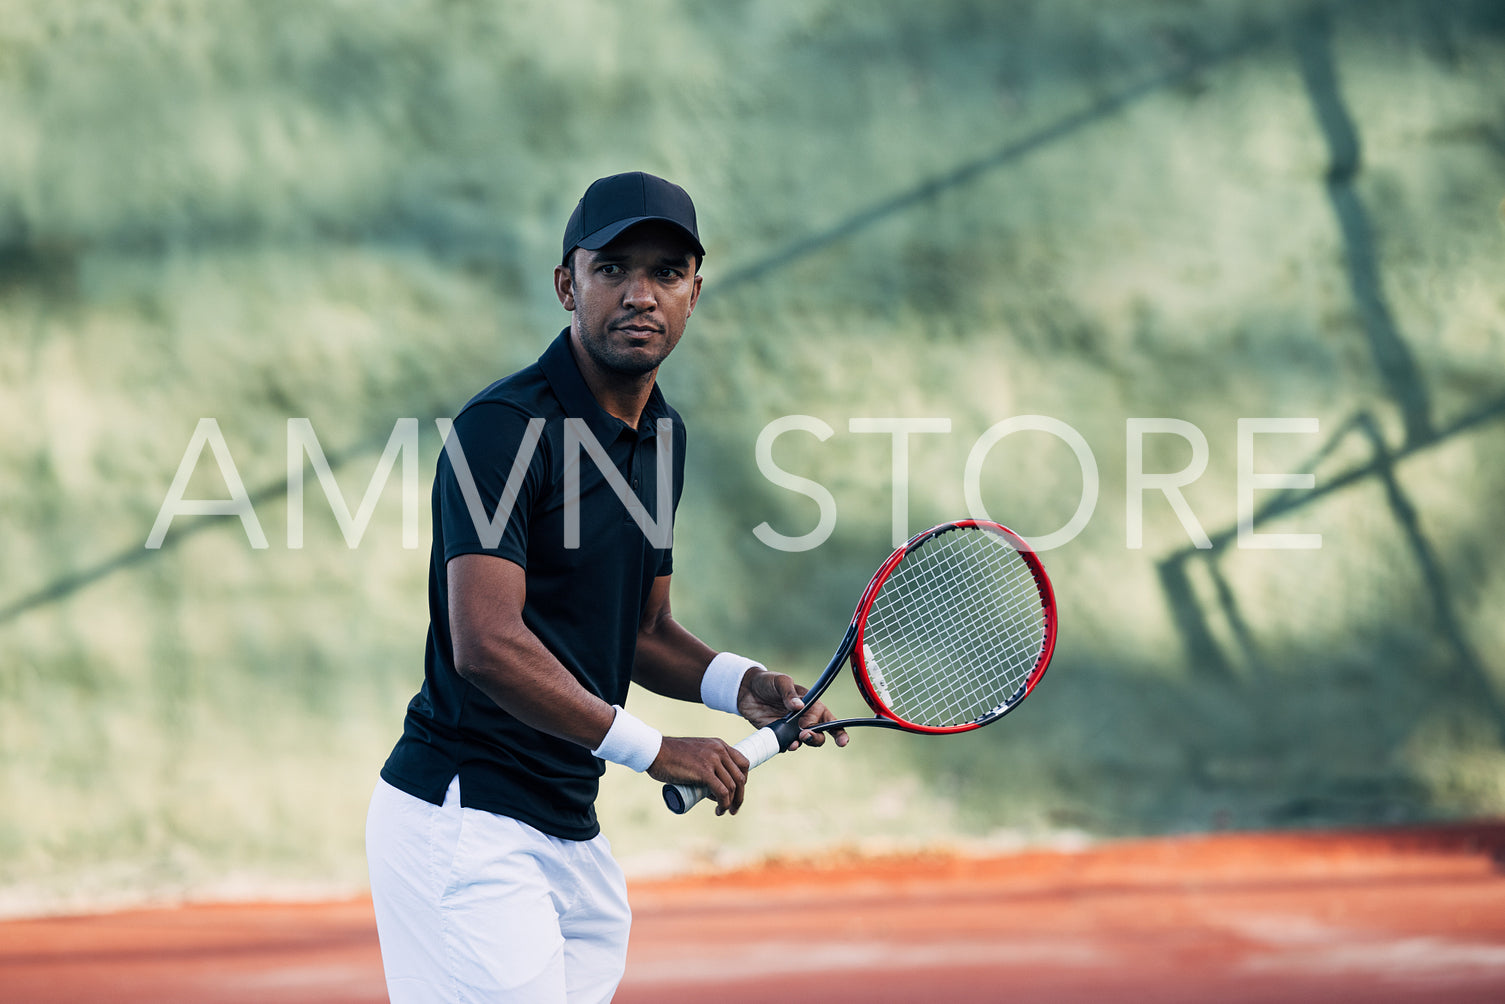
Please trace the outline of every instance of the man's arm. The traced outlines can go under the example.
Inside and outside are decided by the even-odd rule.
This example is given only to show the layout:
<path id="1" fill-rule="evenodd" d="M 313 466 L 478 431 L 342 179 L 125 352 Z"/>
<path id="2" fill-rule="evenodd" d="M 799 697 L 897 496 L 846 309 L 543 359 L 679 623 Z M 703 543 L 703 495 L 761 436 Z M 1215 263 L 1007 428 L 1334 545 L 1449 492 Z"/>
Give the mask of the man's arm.
<path id="1" fill-rule="evenodd" d="M 580 744 L 591 751 L 598 748 L 614 721 L 614 708 L 585 689 L 525 625 L 522 614 L 526 593 L 525 571 L 515 562 L 489 555 L 474 554 L 457 556 L 446 565 L 451 633 L 456 671 L 507 712 L 534 729 Z M 647 772 L 658 781 L 707 785 L 720 813 L 741 807 L 748 763 L 743 755 L 718 738 L 664 738 L 659 754 Z"/>
<path id="2" fill-rule="evenodd" d="M 639 629 L 633 677 L 634 681 L 661 695 L 690 702 L 701 701 L 701 680 L 716 652 L 673 619 L 669 601 L 671 576 L 666 575 L 655 578 Z M 738 711 L 756 726 L 767 725 L 804 706 L 802 696 L 807 688 L 795 684 L 788 675 L 754 667 L 744 674 L 738 697 Z M 824 705 L 818 702 L 805 709 L 799 721 L 806 728 L 799 739 L 816 747 L 824 743 L 826 734 L 807 731 L 810 726 L 835 718 Z M 844 729 L 834 733 L 837 746 L 845 746 L 848 738 Z"/>

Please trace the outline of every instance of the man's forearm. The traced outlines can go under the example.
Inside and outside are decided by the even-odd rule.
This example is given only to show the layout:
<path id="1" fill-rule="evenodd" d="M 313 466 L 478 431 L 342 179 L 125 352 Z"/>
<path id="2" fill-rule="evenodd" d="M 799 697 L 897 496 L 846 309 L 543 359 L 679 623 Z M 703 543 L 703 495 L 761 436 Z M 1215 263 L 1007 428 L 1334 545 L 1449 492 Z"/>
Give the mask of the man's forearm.
<path id="1" fill-rule="evenodd" d="M 521 626 L 516 631 L 493 633 L 484 640 L 473 640 L 455 652 L 457 672 L 504 710 L 532 728 L 580 744 L 591 750 L 598 746 L 612 723 L 614 713 L 611 705 L 587 691 L 529 630 Z"/>
<path id="2" fill-rule="evenodd" d="M 699 702 L 701 698 L 700 684 L 706 667 L 715 656 L 716 652 L 668 615 L 650 626 L 646 624 L 638 633 L 633 676 L 635 682 L 661 695 L 684 701 Z"/>

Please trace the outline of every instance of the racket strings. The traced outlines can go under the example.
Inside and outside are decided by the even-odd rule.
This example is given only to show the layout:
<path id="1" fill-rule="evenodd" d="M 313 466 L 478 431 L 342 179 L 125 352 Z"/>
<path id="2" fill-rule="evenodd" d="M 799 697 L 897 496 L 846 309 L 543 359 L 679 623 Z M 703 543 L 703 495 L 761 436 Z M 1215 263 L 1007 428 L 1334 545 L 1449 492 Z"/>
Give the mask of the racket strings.
<path id="1" fill-rule="evenodd" d="M 1046 633 L 1045 614 L 1040 590 L 1030 566 L 1005 537 L 981 527 L 960 527 L 935 536 L 904 557 L 875 597 L 864 628 L 864 662 L 880 699 L 900 718 L 920 726 L 943 727 L 973 722 L 1002 710 L 1019 697 L 1040 657 Z"/>
<path id="2" fill-rule="evenodd" d="M 1012 570 L 996 561 L 978 568 L 970 555 L 953 553 L 930 555 L 910 572 L 906 601 L 891 604 L 871 627 L 868 650 L 882 673 L 893 711 L 916 724 L 942 726 L 974 721 L 1008 703 L 1023 685 L 1034 663 L 1042 630 L 1035 630 L 1039 600 L 1027 568 L 1010 550 L 1007 555 L 1018 567 Z"/>
<path id="3" fill-rule="evenodd" d="M 1033 631 L 1033 623 L 1020 627 L 1020 615 L 1032 613 L 1027 607 L 1039 607 L 1031 576 L 1028 594 L 1010 593 L 1001 607 L 985 608 L 981 593 L 972 593 L 966 603 L 947 611 L 929 592 L 919 628 L 923 632 L 910 637 L 903 681 L 889 691 L 914 695 L 904 700 L 907 719 L 919 724 L 952 725 L 975 720 L 1009 703 L 1027 680 L 1043 631 Z M 925 618 L 971 618 L 972 630 L 960 630 L 950 621 L 924 623 Z M 991 615 L 995 622 L 984 623 Z"/>

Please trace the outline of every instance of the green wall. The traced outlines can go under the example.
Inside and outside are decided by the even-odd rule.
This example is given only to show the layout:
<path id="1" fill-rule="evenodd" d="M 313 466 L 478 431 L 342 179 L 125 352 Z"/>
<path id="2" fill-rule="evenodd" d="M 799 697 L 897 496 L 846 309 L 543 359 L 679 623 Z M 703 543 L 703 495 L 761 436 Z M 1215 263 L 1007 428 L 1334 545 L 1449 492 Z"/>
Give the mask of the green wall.
<path id="1" fill-rule="evenodd" d="M 655 783 L 613 768 L 601 806 L 617 851 L 634 874 L 745 859 L 972 841 L 988 846 L 1220 828 L 1374 824 L 1505 812 L 1505 577 L 1495 516 L 1505 489 L 1505 126 L 1505 18 L 1493 3 L 830 3 L 76 2 L 0 4 L 0 726 L 0 911 L 71 908 L 151 897 L 321 894 L 361 887 L 364 802 L 423 669 L 428 483 L 444 417 L 487 382 L 533 359 L 565 320 L 549 280 L 565 216 L 591 178 L 641 168 L 679 180 L 696 198 L 707 248 L 704 301 L 661 381 L 691 425 L 690 482 L 676 533 L 676 614 L 702 636 L 808 678 L 825 660 L 865 579 L 891 545 L 891 439 L 848 431 L 853 417 L 948 418 L 951 432 L 913 437 L 907 530 L 964 513 L 967 457 L 992 426 L 1015 415 L 1045 415 L 1080 432 L 1097 466 L 1097 503 L 1082 533 L 1046 554 L 1064 619 L 1057 662 L 1032 701 L 996 728 L 944 742 L 864 732 L 846 752 L 812 751 L 762 769 L 738 818 L 665 818 Z M 419 548 L 402 547 L 402 480 L 394 473 L 358 548 L 348 548 L 310 470 L 304 547 L 287 547 L 287 419 L 308 417 L 354 508 L 398 419 L 420 419 Z M 1032 536 L 1066 525 L 1084 492 L 1078 460 L 1058 437 L 1027 431 L 988 451 L 978 486 L 990 514 Z M 143 546 L 200 417 L 215 417 L 271 546 L 254 550 L 234 517 L 179 517 L 156 551 Z M 1143 546 L 1127 547 L 1130 419 L 1178 418 L 1206 436 L 1208 464 L 1183 497 L 1215 547 L 1200 550 L 1160 492 L 1143 495 Z M 1256 437 L 1255 472 L 1313 474 L 1313 489 L 1256 492 L 1259 533 L 1321 533 L 1320 550 L 1239 548 L 1239 418 L 1315 418 L 1318 432 Z M 830 489 L 839 517 L 829 540 L 802 554 L 766 548 L 753 526 L 799 536 L 816 526 L 817 504 L 768 481 L 754 459 L 759 431 L 787 414 L 817 417 L 833 435 L 785 434 L 775 462 Z M 672 732 L 741 734 L 735 721 L 642 695 L 633 708 Z M 1180 436 L 1146 436 L 1144 471 L 1173 474 L 1193 458 Z M 188 494 L 224 498 L 226 484 L 205 452 Z"/>

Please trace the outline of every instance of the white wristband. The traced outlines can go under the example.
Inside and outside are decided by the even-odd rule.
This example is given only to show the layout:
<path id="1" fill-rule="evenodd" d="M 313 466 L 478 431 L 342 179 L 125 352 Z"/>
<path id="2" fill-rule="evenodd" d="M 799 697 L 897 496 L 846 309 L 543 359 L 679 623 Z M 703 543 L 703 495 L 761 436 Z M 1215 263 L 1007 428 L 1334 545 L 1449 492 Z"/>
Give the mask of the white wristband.
<path id="1" fill-rule="evenodd" d="M 655 760 L 660 750 L 663 737 L 661 733 L 626 711 L 620 706 L 614 705 L 615 715 L 613 722 L 598 748 L 592 751 L 593 755 L 615 763 L 621 764 L 639 772 L 646 771 Z"/>
<path id="2" fill-rule="evenodd" d="M 737 700 L 743 678 L 748 670 L 753 668 L 764 669 L 760 663 L 730 652 L 721 652 L 715 656 L 705 670 L 700 686 L 702 702 L 709 708 L 732 714 L 738 714 Z"/>

